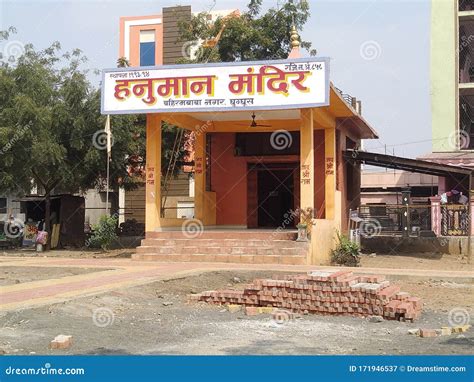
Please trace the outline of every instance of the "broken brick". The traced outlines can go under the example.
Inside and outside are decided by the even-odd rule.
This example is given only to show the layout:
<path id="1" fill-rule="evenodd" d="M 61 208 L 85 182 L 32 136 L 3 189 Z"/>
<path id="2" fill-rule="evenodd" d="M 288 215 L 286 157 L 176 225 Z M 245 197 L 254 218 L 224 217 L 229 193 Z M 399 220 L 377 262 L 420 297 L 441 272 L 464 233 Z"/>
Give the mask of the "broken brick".
<path id="1" fill-rule="evenodd" d="M 69 348 L 72 344 L 72 338 L 74 338 L 70 335 L 58 335 L 51 341 L 49 347 L 52 349 L 65 349 Z"/>
<path id="2" fill-rule="evenodd" d="M 431 337 L 437 337 L 437 334 L 435 329 L 420 329 L 420 336 L 424 338 Z"/>

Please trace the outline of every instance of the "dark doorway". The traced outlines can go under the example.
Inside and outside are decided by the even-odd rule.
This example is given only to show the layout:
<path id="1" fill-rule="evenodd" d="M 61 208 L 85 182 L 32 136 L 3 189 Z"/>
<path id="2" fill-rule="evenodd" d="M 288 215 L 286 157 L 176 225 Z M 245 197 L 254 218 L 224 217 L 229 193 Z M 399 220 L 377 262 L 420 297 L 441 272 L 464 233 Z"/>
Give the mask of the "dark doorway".
<path id="1" fill-rule="evenodd" d="M 290 211 L 294 209 L 294 179 L 293 170 L 282 170 L 270 169 L 258 171 L 258 227 L 283 227 L 287 228 L 284 223 Z"/>

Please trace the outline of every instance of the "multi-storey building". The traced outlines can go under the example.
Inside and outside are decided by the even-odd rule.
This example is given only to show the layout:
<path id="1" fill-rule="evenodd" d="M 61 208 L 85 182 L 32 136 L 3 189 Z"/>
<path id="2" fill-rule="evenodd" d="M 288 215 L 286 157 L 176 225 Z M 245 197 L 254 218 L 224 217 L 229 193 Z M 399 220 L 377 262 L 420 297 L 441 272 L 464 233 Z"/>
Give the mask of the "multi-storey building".
<path id="1" fill-rule="evenodd" d="M 440 163 L 474 168 L 474 0 L 433 0 L 431 14 L 431 90 L 432 112 L 432 152 L 422 158 Z M 449 179 L 439 177 L 439 194 L 458 186 Z"/>
<path id="2" fill-rule="evenodd" d="M 179 21 L 184 20 L 189 20 L 193 14 L 190 6 L 164 7 L 161 14 L 157 14 L 145 16 L 129 16 L 121 17 L 119 22 L 120 34 L 119 58 L 124 59 L 132 67 L 154 66 L 175 64 L 179 60 L 185 58 L 194 58 L 198 54 L 199 42 L 184 42 L 179 39 Z M 166 196 L 163 200 L 164 206 L 163 214 L 167 217 L 173 218 L 192 217 L 194 213 L 194 180 L 186 174 L 180 173 L 177 177 L 173 177 L 166 186 Z M 145 187 L 143 186 L 133 191 L 125 193 L 125 219 L 134 219 L 140 222 L 145 222 Z M 214 22 L 219 17 L 224 17 L 238 10 L 217 10 L 209 12 L 209 22 Z"/>

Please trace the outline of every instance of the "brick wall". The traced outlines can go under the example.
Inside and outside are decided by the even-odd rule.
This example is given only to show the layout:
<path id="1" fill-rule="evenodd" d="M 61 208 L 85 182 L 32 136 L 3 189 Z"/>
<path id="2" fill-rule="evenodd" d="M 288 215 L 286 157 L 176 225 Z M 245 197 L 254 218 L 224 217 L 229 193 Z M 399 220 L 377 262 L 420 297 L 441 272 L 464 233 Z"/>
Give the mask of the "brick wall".
<path id="1" fill-rule="evenodd" d="M 183 58 L 183 48 L 184 42 L 179 42 L 179 29 L 178 24 L 179 20 L 190 20 L 192 15 L 191 12 L 191 6 L 179 6 L 175 7 L 169 7 L 163 8 L 162 17 L 163 15 L 163 65 L 170 65 L 175 64 L 178 59 Z"/>

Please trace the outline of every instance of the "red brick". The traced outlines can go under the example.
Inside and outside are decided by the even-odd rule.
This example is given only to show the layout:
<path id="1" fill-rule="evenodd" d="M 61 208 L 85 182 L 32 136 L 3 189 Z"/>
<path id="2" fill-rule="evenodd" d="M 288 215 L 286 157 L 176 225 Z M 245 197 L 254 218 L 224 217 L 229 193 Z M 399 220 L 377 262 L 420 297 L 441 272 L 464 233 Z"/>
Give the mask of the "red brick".
<path id="1" fill-rule="evenodd" d="M 328 276 L 328 279 L 334 281 L 332 280 L 338 281 L 353 275 L 352 271 L 342 270 L 340 271 L 338 271 Z"/>
<path id="2" fill-rule="evenodd" d="M 437 335 L 436 330 L 434 329 L 420 329 L 420 337 L 425 337 L 423 338 L 432 337 L 436 337 Z"/>
<path id="3" fill-rule="evenodd" d="M 247 307 L 249 306 L 245 307 L 245 314 L 249 316 L 254 316 L 259 314 L 258 308 L 256 307 Z"/>
<path id="4" fill-rule="evenodd" d="M 387 287 L 378 291 L 377 292 L 376 294 L 381 297 L 384 298 L 389 298 L 393 296 L 400 291 L 400 287 L 397 285 L 391 285 Z"/>

